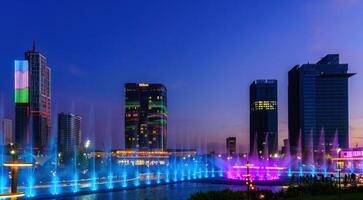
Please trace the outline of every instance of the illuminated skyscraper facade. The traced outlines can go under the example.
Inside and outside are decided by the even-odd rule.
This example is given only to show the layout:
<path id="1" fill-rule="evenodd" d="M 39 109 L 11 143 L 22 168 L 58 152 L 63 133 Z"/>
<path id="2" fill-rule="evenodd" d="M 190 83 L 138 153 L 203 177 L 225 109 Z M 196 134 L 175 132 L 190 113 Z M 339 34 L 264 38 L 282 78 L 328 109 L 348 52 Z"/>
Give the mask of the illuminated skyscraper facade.
<path id="1" fill-rule="evenodd" d="M 273 154 L 278 152 L 278 122 L 277 99 L 277 80 L 257 80 L 252 82 L 250 86 L 250 153 L 256 155 L 260 157 L 267 157 Z"/>
<path id="2" fill-rule="evenodd" d="M 37 149 L 41 149 L 47 146 L 50 134 L 51 115 L 50 117 L 51 109 L 51 70 L 48 65 L 45 56 L 35 50 L 34 45 L 32 50 L 25 52 L 25 60 L 15 60 L 15 102 L 16 106 L 15 135 L 15 140 L 18 147 L 23 148 L 29 147 Z"/>
<path id="3" fill-rule="evenodd" d="M 135 150 L 144 150 L 148 151 L 153 150 L 166 150 L 167 140 L 167 92 L 166 87 L 161 84 L 131 83 L 126 83 L 125 86 L 125 148 Z"/>
<path id="4" fill-rule="evenodd" d="M 294 67 L 289 71 L 288 84 L 288 115 L 289 141 L 291 145 L 291 153 L 296 154 L 301 143 L 302 153 L 306 154 L 309 151 L 318 150 L 323 144 L 325 149 L 329 151 L 333 145 L 335 137 L 338 143 L 341 148 L 349 148 L 349 127 L 348 104 L 348 78 L 355 74 L 348 73 L 348 64 L 343 64 L 339 63 L 339 54 L 329 54 L 315 64 L 308 64 L 298 65 Z M 320 141 L 325 143 L 320 145 Z"/>

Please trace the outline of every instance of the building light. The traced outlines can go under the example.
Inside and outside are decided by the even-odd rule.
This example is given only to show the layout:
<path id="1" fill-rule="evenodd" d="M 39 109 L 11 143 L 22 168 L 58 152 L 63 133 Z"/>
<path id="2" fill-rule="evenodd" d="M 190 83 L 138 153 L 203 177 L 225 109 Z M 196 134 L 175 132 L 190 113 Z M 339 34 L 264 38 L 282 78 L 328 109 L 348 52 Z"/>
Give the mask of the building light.
<path id="1" fill-rule="evenodd" d="M 19 193 L 4 194 L 0 195 L 0 198 L 3 199 L 7 198 L 16 199 L 19 197 L 21 197 L 25 196 L 25 193 L 23 192 L 17 192 Z"/>
<path id="2" fill-rule="evenodd" d="M 4 163 L 4 165 L 2 166 L 9 167 L 29 167 L 33 166 L 32 163 Z"/>
<path id="3" fill-rule="evenodd" d="M 276 110 L 277 108 L 277 102 L 275 101 L 255 101 L 254 103 L 253 101 L 252 107 L 251 109 L 255 111 L 256 110 Z"/>

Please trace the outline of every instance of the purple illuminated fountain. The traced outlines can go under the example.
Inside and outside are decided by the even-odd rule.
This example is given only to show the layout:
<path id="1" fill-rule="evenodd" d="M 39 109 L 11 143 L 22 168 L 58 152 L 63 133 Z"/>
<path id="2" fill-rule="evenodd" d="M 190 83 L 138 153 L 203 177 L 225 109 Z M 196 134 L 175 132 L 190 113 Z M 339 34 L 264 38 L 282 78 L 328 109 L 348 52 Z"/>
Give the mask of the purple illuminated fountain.
<path id="1" fill-rule="evenodd" d="M 242 159 L 238 159 L 230 160 L 224 164 L 224 168 L 226 171 L 226 178 L 231 179 L 244 180 L 247 172 L 246 162 L 250 162 L 250 175 L 252 180 L 267 181 L 280 179 L 286 177 L 299 176 L 303 176 L 307 175 L 312 176 L 327 176 L 335 172 L 335 166 L 331 160 L 328 160 L 329 157 L 337 157 L 337 149 L 339 148 L 338 139 L 338 131 L 336 130 L 332 139 L 326 138 L 326 134 L 323 126 L 319 131 L 315 133 L 313 128 L 303 133 L 301 129 L 300 129 L 295 149 L 291 149 L 290 140 L 285 145 L 285 150 L 284 154 L 275 156 L 268 153 L 268 136 L 266 133 L 265 137 L 264 148 L 262 152 L 258 152 L 257 147 L 256 134 L 253 140 L 253 145 L 249 157 Z M 304 142 L 306 146 L 305 150 L 302 149 Z"/>

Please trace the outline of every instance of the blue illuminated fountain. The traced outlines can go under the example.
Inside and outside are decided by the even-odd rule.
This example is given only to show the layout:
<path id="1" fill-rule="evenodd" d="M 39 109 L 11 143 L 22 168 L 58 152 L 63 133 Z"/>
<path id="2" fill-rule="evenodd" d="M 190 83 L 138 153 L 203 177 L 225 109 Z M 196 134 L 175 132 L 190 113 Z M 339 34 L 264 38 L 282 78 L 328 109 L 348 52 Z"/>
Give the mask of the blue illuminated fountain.
<path id="1" fill-rule="evenodd" d="M 79 151 L 75 146 L 69 162 L 63 163 L 60 159 L 57 144 L 57 123 L 56 115 L 53 115 L 52 136 L 50 144 L 45 155 L 31 147 L 26 148 L 20 158 L 27 162 L 34 163 L 34 167 L 24 170 L 20 175 L 24 181 L 20 184 L 28 197 L 38 196 L 57 195 L 68 193 L 91 192 L 98 190 L 110 190 L 126 188 L 131 188 L 150 185 L 170 183 L 195 179 L 207 179 L 227 176 L 228 171 L 235 171 L 235 177 L 242 178 L 245 173 L 245 164 L 247 159 L 251 159 L 251 169 L 256 179 L 266 179 L 278 177 L 297 175 L 302 176 L 308 173 L 312 175 L 323 172 L 326 176 L 329 169 L 325 156 L 326 145 L 324 129 L 320 130 L 320 140 L 319 150 L 321 154 L 315 158 L 312 150 L 303 156 L 302 147 L 302 137 L 300 132 L 296 156 L 290 154 L 290 144 L 287 145 L 287 152 L 284 158 L 272 159 L 267 149 L 262 154 L 264 159 L 259 158 L 257 150 L 257 144 L 252 145 L 254 153 L 248 158 L 236 157 L 232 158 L 221 155 L 207 155 L 207 139 L 201 140 L 198 147 L 198 155 L 177 156 L 172 153 L 163 154 L 166 158 L 156 156 L 152 153 L 142 155 L 137 152 L 126 155 L 120 154 L 113 150 L 112 130 L 110 112 L 108 115 L 106 128 L 103 133 L 97 133 L 102 135 L 105 142 L 99 154 L 95 151 L 96 127 L 95 110 L 91 108 L 86 129 L 89 137 L 84 144 L 84 149 Z M 7 170 L 0 167 L 0 181 L 1 191 L 5 190 Z M 4 163 L 5 155 L 5 148 L 0 148 L 0 163 Z M 313 148 L 313 131 L 308 136 L 309 145 Z M 183 149 L 190 149 L 190 146 L 184 144 L 176 147 Z M 337 132 L 332 146 L 337 146 Z M 76 112 L 73 107 L 71 112 Z M 0 112 L 0 118 L 4 115 Z M 277 165 L 283 162 L 283 166 Z"/>
<path id="2" fill-rule="evenodd" d="M 57 128 L 56 130 L 57 124 L 56 124 L 58 117 L 57 119 L 57 115 L 53 114 L 52 126 L 51 135 L 53 136 L 51 139 L 49 150 L 50 159 L 52 162 L 50 165 L 51 174 L 52 180 L 51 194 L 56 195 L 60 193 L 59 180 L 58 168 L 59 164 L 59 160 L 57 140 L 57 137 L 54 136 L 57 134 Z"/>
<path id="3" fill-rule="evenodd" d="M 71 193 L 100 190 L 106 190 L 136 187 L 157 184 L 191 180 L 192 179 L 206 179 L 219 177 L 223 177 L 229 171 L 234 171 L 226 177 L 232 177 L 243 178 L 246 169 L 245 167 L 246 159 L 238 156 L 232 159 L 224 157 L 220 155 L 209 156 L 202 153 L 195 155 L 176 156 L 171 153 L 166 160 L 159 157 L 154 160 L 150 159 L 148 163 L 142 161 L 136 156 L 134 160 L 130 160 L 129 158 L 112 151 L 112 143 L 111 134 L 105 134 L 105 142 L 99 158 L 94 149 L 94 135 L 90 135 L 90 144 L 86 145 L 85 153 L 81 153 L 74 149 L 72 162 L 65 164 L 60 162 L 58 158 L 58 149 L 54 137 L 46 154 L 51 155 L 48 162 L 42 162 L 30 148 L 25 151 L 24 161 L 35 163 L 35 167 L 29 170 L 24 170 L 23 177 L 27 178 L 24 189 L 28 197 L 40 195 L 57 195 L 65 193 Z M 301 134 L 300 132 L 296 156 L 290 155 L 290 145 L 288 144 L 287 153 L 282 160 L 267 159 L 263 159 L 268 153 L 264 152 L 261 161 L 255 154 L 250 157 L 255 159 L 250 168 L 250 172 L 253 173 L 253 178 L 260 180 L 273 180 L 279 177 L 297 175 L 302 176 L 308 173 L 312 175 L 319 173 L 328 173 L 328 167 L 324 156 L 314 157 L 313 153 L 308 153 L 304 162 L 301 144 Z M 324 128 L 320 132 L 320 151 L 325 153 Z M 91 117 L 89 121 L 90 130 L 95 133 L 94 128 L 95 119 Z M 39 170 L 43 173 L 49 172 L 49 179 L 39 176 Z M 108 123 L 105 132 L 109 133 L 112 132 L 110 123 Z M 205 152 L 207 150 L 206 146 L 200 145 L 198 149 Z M 312 134 L 310 134 L 307 141 L 312 142 Z M 49 189 L 34 189 L 36 185 L 38 188 L 47 188 L 47 184 Z M 166 161 L 166 165 L 160 165 L 164 160 Z M 278 166 L 279 163 L 284 163 L 284 166 Z M 319 167 L 315 167 L 315 163 L 319 163 Z M 85 169 L 81 166 L 89 166 Z M 159 163 L 155 166 L 153 162 Z M 95 114 L 91 111 L 91 116 Z M 152 158 L 153 154 L 148 155 Z"/>
<path id="4" fill-rule="evenodd" d="M 0 149 L 0 186 L 0 191 L 1 193 L 5 193 L 6 192 L 6 188 L 5 188 L 7 184 L 7 172 L 8 172 L 3 165 L 5 161 L 5 146 L 1 146 Z M 4 117 L 4 103 L 3 98 L 1 95 L 0 102 L 0 119 L 3 119 Z M 0 140 L 1 144 L 4 144 L 4 137 L 0 137 Z M 0 135 L 4 135 L 3 130 L 4 129 L 0 129 Z"/>
<path id="5" fill-rule="evenodd" d="M 33 197 L 36 195 L 36 191 L 34 190 L 34 186 L 36 179 L 35 175 L 35 171 L 34 164 L 33 166 L 28 168 L 25 170 L 24 170 L 26 173 L 25 179 L 26 180 L 27 189 L 25 192 L 27 197 Z M 31 137 L 29 137 L 29 142 L 28 146 L 25 150 L 24 154 L 24 158 L 25 162 L 30 163 L 35 163 L 33 157 L 34 157 L 33 146 L 33 142 Z M 33 128 L 31 122 L 29 128 L 30 132 L 30 135 L 32 135 Z M 30 121 L 32 121 L 34 117 L 30 117 Z"/>
<path id="6" fill-rule="evenodd" d="M 107 115 L 108 120 L 107 121 L 106 134 L 105 134 L 107 138 L 106 151 L 109 155 L 110 156 L 106 156 L 106 159 L 107 167 L 106 171 L 108 171 L 108 179 L 107 188 L 109 189 L 113 189 L 114 186 L 113 181 L 114 172 L 113 174 L 112 156 L 112 149 L 111 128 L 111 121 L 110 112 L 108 112 L 108 117 Z"/>

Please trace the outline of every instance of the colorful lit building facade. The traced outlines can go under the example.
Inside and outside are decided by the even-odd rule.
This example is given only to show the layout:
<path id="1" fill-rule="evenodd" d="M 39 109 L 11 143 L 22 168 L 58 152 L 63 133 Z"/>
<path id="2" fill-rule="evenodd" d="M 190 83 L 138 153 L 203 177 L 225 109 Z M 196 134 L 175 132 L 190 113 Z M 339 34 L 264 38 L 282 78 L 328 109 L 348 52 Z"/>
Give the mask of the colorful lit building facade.
<path id="1" fill-rule="evenodd" d="M 125 148 L 129 150 L 151 151 L 158 150 L 165 151 L 167 143 L 167 92 L 166 87 L 161 84 L 127 83 L 125 86 Z"/>
<path id="2" fill-rule="evenodd" d="M 35 50 L 34 45 L 32 50 L 25 52 L 25 60 L 15 60 L 15 115 L 15 139 L 16 145 L 20 148 L 32 148 L 41 150 L 47 146 L 50 135 L 51 119 L 50 112 L 51 114 L 51 70 L 47 63 L 45 56 Z"/>
<path id="3" fill-rule="evenodd" d="M 250 154 L 257 155 L 260 157 L 268 157 L 273 154 L 278 152 L 278 121 L 277 98 L 277 80 L 254 80 L 250 86 Z"/>

